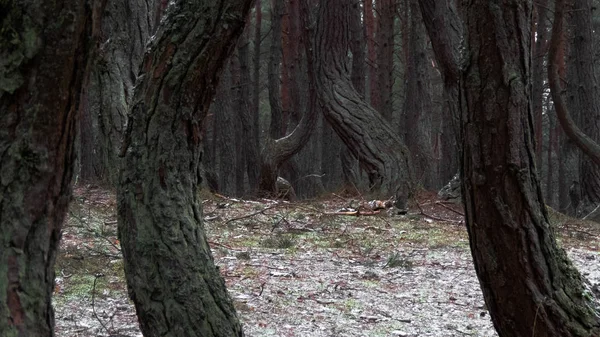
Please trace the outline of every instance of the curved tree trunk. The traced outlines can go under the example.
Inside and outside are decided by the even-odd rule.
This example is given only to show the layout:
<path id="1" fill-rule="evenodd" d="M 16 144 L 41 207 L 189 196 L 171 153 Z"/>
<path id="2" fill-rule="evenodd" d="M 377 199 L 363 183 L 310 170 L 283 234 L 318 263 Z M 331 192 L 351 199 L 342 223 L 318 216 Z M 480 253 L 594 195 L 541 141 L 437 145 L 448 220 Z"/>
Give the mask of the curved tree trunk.
<path id="1" fill-rule="evenodd" d="M 305 31 L 302 38 L 307 54 L 309 81 L 309 103 L 306 113 L 292 132 L 285 136 L 277 139 L 282 122 L 277 116 L 281 116 L 281 105 L 279 79 L 279 62 L 280 56 L 274 56 L 273 53 L 280 53 L 282 50 L 277 51 L 273 49 L 269 66 L 269 95 L 271 107 L 271 118 L 270 137 L 266 141 L 261 153 L 261 164 L 259 184 L 259 194 L 264 195 L 277 195 L 277 180 L 279 168 L 294 155 L 300 151 L 308 141 L 311 136 L 317 121 L 317 112 L 315 104 L 314 79 L 314 71 L 308 45 L 310 40 L 307 32 Z M 283 1 L 276 1 L 273 11 L 275 15 L 272 19 L 274 39 L 273 44 L 278 44 L 276 35 L 279 35 L 279 44 L 281 47 L 281 37 L 280 21 L 275 14 L 283 9 L 278 6 L 283 6 Z M 305 18 L 306 8 L 299 14 Z M 303 0 L 300 6 L 304 8 Z"/>
<path id="2" fill-rule="evenodd" d="M 594 64 L 595 55 L 592 26 L 592 0 L 573 1 L 572 16 L 570 57 L 569 68 L 569 84 L 567 89 L 570 99 L 567 103 L 571 112 L 580 111 L 578 120 L 583 130 L 597 145 L 600 141 L 600 106 L 597 98 L 598 88 Z M 586 214 L 600 204 L 600 166 L 596 165 L 586 156 L 580 156 L 579 169 L 580 174 L 581 194 L 583 204 L 581 208 Z"/>
<path id="3" fill-rule="evenodd" d="M 88 38 L 91 34 L 91 15 L 85 1 L 10 1 L 2 3 L 2 19 L 0 23 L 0 193 L 0 312 L 0 336 L 54 336 L 54 314 L 51 303 L 51 295 L 54 289 L 54 266 L 63 222 L 70 197 L 75 154 L 74 145 L 79 100 L 86 63 Z"/>
<path id="4" fill-rule="evenodd" d="M 461 122 L 463 185 L 466 220 L 475 267 L 491 317 L 499 336 L 542 336 L 546 337 L 595 336 L 600 335 L 600 321 L 596 299 L 582 277 L 572 265 L 563 250 L 558 247 L 548 217 L 537 176 L 533 143 L 533 121 L 529 94 L 531 30 L 531 1 L 512 0 L 493 7 L 487 2 L 472 2 L 464 7 L 470 63 L 464 72 L 461 87 L 463 91 Z"/>
<path id="5" fill-rule="evenodd" d="M 564 0 L 556 0 L 555 17 L 552 32 L 552 36 L 549 51 L 548 73 L 549 83 L 559 122 L 566 134 L 596 165 L 600 165 L 600 146 L 593 139 L 589 137 L 580 129 L 577 126 L 570 116 L 567 106 L 561 94 L 562 90 L 561 81 L 559 74 L 560 59 L 560 46 L 562 37 L 564 12 Z"/>
<path id="6" fill-rule="evenodd" d="M 119 237 L 121 242 L 129 291 L 137 311 L 142 333 L 147 336 L 242 336 L 242 330 L 223 280 L 215 266 L 203 228 L 201 204 L 197 194 L 199 184 L 201 153 L 202 148 L 200 134 L 203 120 L 213 98 L 219 77 L 238 37 L 242 32 L 252 0 L 222 0 L 209 2 L 179 1 L 171 2 L 142 66 L 142 72 L 136 88 L 124 146 L 124 155 L 118 190 L 118 203 Z"/>
<path id="7" fill-rule="evenodd" d="M 317 35 L 313 45 L 314 57 L 317 74 L 317 93 L 326 119 L 353 154 L 358 158 L 360 163 L 368 174 L 373 194 L 385 198 L 396 196 L 399 208 L 404 208 L 411 189 L 413 174 L 408 150 L 381 115 L 365 102 L 353 86 L 348 72 L 347 57 L 350 35 L 349 23 L 351 12 L 352 1 L 347 0 L 321 2 L 316 30 Z"/>

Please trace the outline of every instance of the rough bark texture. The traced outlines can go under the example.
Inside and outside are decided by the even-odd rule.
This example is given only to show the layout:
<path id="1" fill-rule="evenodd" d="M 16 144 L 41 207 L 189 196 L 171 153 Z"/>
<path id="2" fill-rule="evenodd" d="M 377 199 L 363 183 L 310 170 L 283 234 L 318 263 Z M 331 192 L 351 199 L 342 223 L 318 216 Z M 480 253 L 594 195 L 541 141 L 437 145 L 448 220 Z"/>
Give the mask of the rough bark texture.
<path id="1" fill-rule="evenodd" d="M 133 89 L 146 47 L 147 41 L 155 29 L 161 8 L 161 0 L 108 1 L 94 1 L 94 7 L 91 53 L 89 60 L 90 71 L 81 97 L 80 141 L 79 160 L 81 169 L 80 176 L 81 181 L 94 181 L 115 186 L 118 180 L 119 152 L 125 128 L 128 108 L 133 96 Z"/>
<path id="2" fill-rule="evenodd" d="M 0 214 L 0 316 L 0 336 L 54 336 L 54 314 L 51 303 L 51 295 L 54 289 L 54 266 L 63 222 L 70 197 L 75 153 L 74 146 L 78 104 L 87 57 L 87 39 L 91 34 L 91 13 L 83 1 L 4 1 L 0 6 L 0 100 Z"/>
<path id="3" fill-rule="evenodd" d="M 349 23 L 352 4 L 351 0 L 321 2 L 313 47 L 317 73 L 317 90 L 320 103 L 327 121 L 350 150 L 357 158 L 368 174 L 373 194 L 383 197 L 396 196 L 399 207 L 403 208 L 410 191 L 413 177 L 409 152 L 382 116 L 366 103 L 354 88 L 350 79 L 347 57 L 350 35 Z"/>
<path id="4" fill-rule="evenodd" d="M 366 88 L 366 54 L 365 50 L 366 30 L 366 25 L 363 25 L 361 18 L 362 10 L 358 2 L 354 2 L 351 8 L 350 27 L 351 40 L 350 43 L 350 49 L 352 53 L 352 61 L 351 78 L 354 88 L 363 99 L 365 98 Z M 340 164 L 343 175 L 343 183 L 345 189 L 354 193 L 359 192 L 358 187 L 360 184 L 360 174 L 358 171 L 358 161 L 347 147 L 343 146 L 340 153 Z"/>
<path id="5" fill-rule="evenodd" d="M 215 266 L 203 228 L 201 203 L 197 196 L 202 148 L 200 133 L 203 120 L 213 98 L 220 74 L 243 29 L 247 14 L 252 4 L 251 0 L 209 1 L 205 2 L 185 1 L 171 2 L 142 65 L 142 72 L 136 88 L 123 150 L 124 155 L 118 190 L 118 226 L 130 296 L 136 307 L 142 333 L 147 336 L 242 336 L 242 330 L 223 280 Z"/>
<path id="6" fill-rule="evenodd" d="M 533 119 L 529 97 L 531 1 L 513 0 L 495 4 L 484 2 L 473 2 L 464 5 L 468 49 L 470 61 L 463 74 L 462 91 L 461 137 L 462 141 L 463 194 L 469 238 L 475 267 L 492 320 L 499 336 L 536 336 L 553 337 L 584 336 L 591 337 L 600 335 L 600 322 L 598 303 L 582 277 L 557 245 L 548 217 L 537 176 L 533 143 Z"/>

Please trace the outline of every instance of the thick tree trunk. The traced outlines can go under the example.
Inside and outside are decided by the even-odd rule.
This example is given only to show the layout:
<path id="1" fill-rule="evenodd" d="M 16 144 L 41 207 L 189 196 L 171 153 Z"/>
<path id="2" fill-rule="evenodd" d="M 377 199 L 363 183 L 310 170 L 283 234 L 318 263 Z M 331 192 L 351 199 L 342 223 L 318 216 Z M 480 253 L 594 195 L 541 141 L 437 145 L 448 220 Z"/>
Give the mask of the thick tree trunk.
<path id="1" fill-rule="evenodd" d="M 594 46 L 592 26 L 592 0 L 579 0 L 573 2 L 573 7 L 571 13 L 573 23 L 572 27 L 569 69 L 570 79 L 568 89 L 570 99 L 569 112 L 578 111 L 580 124 L 584 132 L 597 144 L 600 140 L 600 106 L 597 99 L 598 87 L 594 68 Z M 586 214 L 600 204 L 600 163 L 596 164 L 586 156 L 581 156 L 580 167 L 580 181 L 583 205 L 582 209 Z"/>
<path id="2" fill-rule="evenodd" d="M 585 196 L 589 198 L 593 194 L 598 183 L 595 179 L 600 179 L 597 175 L 598 166 L 600 166 L 600 146 L 594 138 L 588 136 L 579 128 L 562 96 L 561 76 L 560 72 L 563 64 L 564 36 L 563 21 L 565 9 L 565 0 L 557 0 L 555 7 L 555 15 L 549 52 L 548 73 L 550 87 L 558 119 L 567 137 L 587 156 L 586 161 L 592 161 L 586 165 L 587 169 L 582 171 L 590 181 L 584 183 L 590 194 Z M 583 88 L 583 83 L 575 89 L 571 88 L 570 105 L 581 108 L 592 109 L 596 105 L 596 111 L 589 114 L 597 113 L 597 105 L 590 96 L 595 94 L 595 89 Z M 587 63 L 586 57 L 590 50 L 584 51 L 590 46 L 582 46 L 576 43 L 572 46 L 573 52 L 582 53 L 571 71 L 575 72 L 573 80 L 584 80 L 591 74 L 584 74 L 585 71 L 590 71 L 591 65 Z M 566 191 L 564 187 L 561 192 L 561 206 L 564 206 Z M 576 117 L 589 112 L 575 110 Z M 596 131 L 595 135 L 592 127 L 590 127 L 591 135 L 595 137 L 600 136 Z M 589 124 L 596 124 L 598 120 L 590 120 Z M 573 17 L 573 21 L 586 19 Z M 571 182 L 561 181 L 565 186 Z M 594 79 L 590 77 L 589 81 L 593 84 Z M 572 23 L 576 27 L 580 24 Z M 569 144 L 565 143 L 566 149 Z"/>
<path id="3" fill-rule="evenodd" d="M 418 6 L 418 0 L 410 0 L 410 14 L 409 33 L 405 64 L 405 84 L 404 121 L 402 131 L 406 144 L 412 155 L 415 171 L 421 173 L 415 178 L 427 189 L 433 188 L 436 170 L 431 145 L 431 137 L 429 133 L 431 129 L 430 116 L 432 112 L 431 97 L 431 88 L 428 80 L 427 71 L 428 61 L 426 57 L 426 33 Z"/>
<path id="4" fill-rule="evenodd" d="M 201 202 L 197 195 L 202 147 L 200 134 L 204 118 L 213 98 L 220 74 L 243 29 L 247 14 L 252 4 L 251 0 L 225 0 L 206 2 L 176 1 L 171 3 L 143 62 L 141 76 L 136 88 L 123 150 L 124 155 L 118 190 L 118 226 L 130 296 L 136 307 L 142 333 L 147 336 L 242 336 L 242 330 L 223 280 L 215 266 L 203 228 Z"/>
<path id="5" fill-rule="evenodd" d="M 363 25 L 361 17 L 363 12 L 357 1 L 351 6 L 350 29 L 351 38 L 350 45 L 350 49 L 352 53 L 352 59 L 351 80 L 354 88 L 365 100 L 366 88 L 366 55 L 365 51 L 366 29 L 366 25 Z M 360 178 L 360 174 L 358 171 L 358 161 L 349 149 L 345 145 L 341 147 L 340 160 L 340 164 L 343 175 L 343 183 L 345 189 L 354 193 L 359 192 Z M 325 155 L 325 161 L 330 160 Z M 339 137 L 336 137 L 337 142 L 339 142 Z M 327 145 L 324 141 L 323 146 Z"/>
<path id="6" fill-rule="evenodd" d="M 450 181 L 455 175 L 458 169 L 458 150 L 459 145 L 458 138 L 460 106 L 459 83 L 460 73 L 465 61 L 461 56 L 461 49 L 464 45 L 463 35 L 464 28 L 457 11 L 454 0 L 419 0 L 423 20 L 431 41 L 438 67 L 441 71 L 444 84 L 444 121 L 442 138 L 443 154 L 442 164 L 444 168 L 443 181 Z"/>
<path id="7" fill-rule="evenodd" d="M 127 1 L 114 1 L 100 0 L 94 2 L 93 28 L 92 33 L 93 42 L 89 62 L 90 71 L 86 86 L 82 94 L 81 125 L 79 159 L 81 168 L 80 177 L 82 181 L 95 181 L 114 186 L 118 181 L 119 153 L 126 122 L 127 111 L 133 95 L 133 89 L 146 46 L 147 41 L 154 31 L 161 9 L 161 0 L 145 1 L 141 0 Z"/>
<path id="8" fill-rule="evenodd" d="M 84 1 L 10 1 L 2 3 L 2 19 L 0 23 L 0 124 L 0 169 L 1 173 L 0 200 L 0 336 L 54 336 L 54 314 L 51 303 L 51 295 L 54 289 L 55 263 L 63 222 L 70 197 L 75 153 L 74 145 L 77 121 L 77 112 L 86 63 L 88 40 L 91 34 L 91 12 Z"/>
<path id="9" fill-rule="evenodd" d="M 591 337 L 600 335 L 600 321 L 595 298 L 582 277 L 573 266 L 562 249 L 558 248 L 548 217 L 537 176 L 533 143 L 533 121 L 529 96 L 530 62 L 530 25 L 531 1 L 512 0 L 492 7 L 488 2 L 472 2 L 464 6 L 470 63 L 465 69 L 461 86 L 463 91 L 461 122 L 463 185 L 466 220 L 475 267 L 491 317 L 499 336 L 534 336 L 555 337 L 582 336 Z"/>
<path id="10" fill-rule="evenodd" d="M 386 121 L 370 106 L 366 104 L 354 88 L 351 82 L 347 64 L 347 52 L 349 45 L 350 33 L 349 24 L 352 1 L 348 0 L 322 2 L 320 7 L 316 31 L 317 36 L 313 44 L 317 73 L 317 90 L 320 102 L 327 121 L 350 150 L 359 160 L 368 173 L 373 194 L 382 197 L 396 196 L 399 208 L 404 208 L 408 196 L 412 187 L 413 176 L 409 152 Z"/>

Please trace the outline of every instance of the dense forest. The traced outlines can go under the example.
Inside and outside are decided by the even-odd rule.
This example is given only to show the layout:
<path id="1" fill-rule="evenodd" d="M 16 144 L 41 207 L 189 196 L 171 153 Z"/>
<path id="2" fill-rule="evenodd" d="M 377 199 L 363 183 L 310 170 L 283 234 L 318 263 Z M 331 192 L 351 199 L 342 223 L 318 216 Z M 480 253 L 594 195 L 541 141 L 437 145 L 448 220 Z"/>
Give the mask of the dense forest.
<path id="1" fill-rule="evenodd" d="M 220 269 L 216 267 L 205 229 L 202 192 L 236 200 L 283 200 L 300 203 L 328 196 L 384 201 L 394 218 L 406 216 L 425 192 L 461 205 L 474 267 L 497 336 L 600 336 L 600 306 L 595 288 L 577 271 L 557 241 L 548 210 L 575 218 L 600 222 L 600 46 L 600 11 L 596 0 L 481 1 L 427 0 L 351 0 L 85 1 L 10 0 L 0 3 L 0 238 L 0 336 L 54 336 L 54 313 L 51 300 L 55 287 L 55 263 L 74 185 L 116 191 L 116 223 L 128 292 L 144 336 L 243 336 L 242 326 Z"/>

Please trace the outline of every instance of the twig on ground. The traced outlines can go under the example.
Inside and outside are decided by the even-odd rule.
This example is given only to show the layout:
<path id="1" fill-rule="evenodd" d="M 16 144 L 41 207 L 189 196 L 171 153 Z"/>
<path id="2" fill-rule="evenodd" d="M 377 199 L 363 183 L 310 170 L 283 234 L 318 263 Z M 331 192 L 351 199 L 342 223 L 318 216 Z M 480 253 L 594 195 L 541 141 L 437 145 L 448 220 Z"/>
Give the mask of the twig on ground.
<path id="1" fill-rule="evenodd" d="M 104 277 L 104 274 L 102 274 L 98 273 L 94 275 L 94 280 L 92 292 L 92 305 L 93 315 L 101 325 L 109 334 L 110 335 L 112 335 L 112 333 L 109 329 L 96 313 L 95 304 L 96 283 L 99 278 Z"/>
<path id="2" fill-rule="evenodd" d="M 241 251 L 245 250 L 244 249 L 234 248 L 228 245 L 219 243 L 217 242 L 212 241 L 208 241 L 209 245 L 219 246 L 230 250 Z"/>
<path id="3" fill-rule="evenodd" d="M 442 221 L 447 222 L 458 223 L 462 223 L 462 220 L 460 221 L 449 219 L 447 219 L 435 216 L 425 213 L 425 212 L 419 203 L 417 202 L 416 204 L 420 211 L 420 215 L 421 214 L 434 220 Z"/>
<path id="4" fill-rule="evenodd" d="M 459 215 L 464 216 L 464 213 L 463 213 L 452 208 L 444 204 L 443 202 L 438 201 L 435 203 L 455 213 Z"/>

